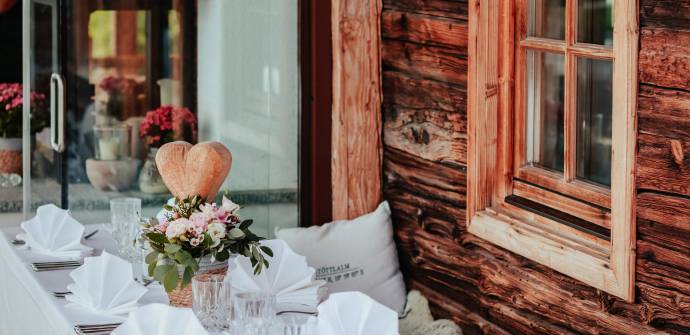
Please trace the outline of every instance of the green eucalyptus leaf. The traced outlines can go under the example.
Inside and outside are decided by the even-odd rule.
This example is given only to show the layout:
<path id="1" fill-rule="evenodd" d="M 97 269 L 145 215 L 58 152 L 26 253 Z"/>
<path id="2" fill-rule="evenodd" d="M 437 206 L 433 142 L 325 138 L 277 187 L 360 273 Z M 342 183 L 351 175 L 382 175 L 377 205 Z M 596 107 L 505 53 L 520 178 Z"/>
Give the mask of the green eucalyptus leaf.
<path id="1" fill-rule="evenodd" d="M 269 247 L 265 246 L 261 246 L 260 248 L 262 252 L 270 257 L 272 257 L 274 256 L 273 252 Z"/>
<path id="2" fill-rule="evenodd" d="M 167 271 L 164 275 L 162 282 L 166 292 L 170 292 L 176 288 L 178 284 L 179 275 L 176 267 L 173 267 Z"/>
<path id="3" fill-rule="evenodd" d="M 148 265 L 148 275 L 152 277 L 154 277 L 154 271 L 156 267 L 157 263 L 155 262 L 153 262 Z"/>
<path id="4" fill-rule="evenodd" d="M 198 261 L 192 258 L 188 263 L 188 266 L 192 268 L 192 270 L 196 273 L 198 270 L 199 272 L 199 266 Z"/>
<path id="5" fill-rule="evenodd" d="M 176 268 L 174 265 L 164 264 L 165 265 L 160 265 L 156 267 L 153 274 L 154 278 L 155 278 L 162 282 L 165 275 L 166 274 L 173 269 L 176 270 Z"/>
<path id="6" fill-rule="evenodd" d="M 165 235 L 161 233 L 151 232 L 146 234 L 146 237 L 150 242 L 161 245 L 161 246 L 164 245 L 169 242 Z"/>
<path id="7" fill-rule="evenodd" d="M 216 254 L 215 259 L 218 261 L 224 261 L 228 260 L 230 255 L 227 249 L 222 251 Z"/>
<path id="8" fill-rule="evenodd" d="M 182 283 L 182 286 L 185 286 L 191 283 L 194 272 L 191 267 L 186 267 L 184 271 Z"/>
<path id="9" fill-rule="evenodd" d="M 249 219 L 242 221 L 239 227 L 239 229 L 245 230 L 249 228 L 253 223 L 253 220 Z"/>
<path id="10" fill-rule="evenodd" d="M 252 258 L 256 259 L 257 260 L 261 259 L 262 256 L 258 248 L 254 245 L 253 247 L 252 245 Z"/>
<path id="11" fill-rule="evenodd" d="M 151 251 L 150 253 L 146 255 L 145 259 L 145 263 L 147 264 L 151 264 L 156 262 L 159 254 L 157 251 Z"/>
<path id="12" fill-rule="evenodd" d="M 168 243 L 166 244 L 165 245 L 165 253 L 170 254 L 175 254 L 183 247 L 180 245 Z"/>
<path id="13" fill-rule="evenodd" d="M 232 239 L 237 240 L 244 238 L 246 235 L 241 229 L 237 228 L 232 228 L 228 233 L 228 234 Z"/>

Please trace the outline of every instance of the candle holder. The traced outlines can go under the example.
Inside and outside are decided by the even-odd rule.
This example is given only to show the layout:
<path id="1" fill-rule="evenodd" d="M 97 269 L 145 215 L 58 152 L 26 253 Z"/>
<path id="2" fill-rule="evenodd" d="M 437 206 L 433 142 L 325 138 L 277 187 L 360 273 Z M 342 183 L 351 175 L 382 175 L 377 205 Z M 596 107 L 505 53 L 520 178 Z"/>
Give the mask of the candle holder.
<path id="1" fill-rule="evenodd" d="M 93 159 L 87 159 L 85 163 L 87 176 L 91 184 L 97 189 L 104 191 L 122 191 L 130 189 L 136 179 L 140 161 L 131 157 L 130 154 L 131 127 L 127 125 L 115 125 L 113 126 L 94 126 L 94 142 L 95 154 Z"/>
<path id="2" fill-rule="evenodd" d="M 94 127 L 94 137 L 95 159 L 105 161 L 114 161 L 129 158 L 131 131 L 131 127 L 127 125 L 116 125 L 114 126 L 98 126 Z"/>

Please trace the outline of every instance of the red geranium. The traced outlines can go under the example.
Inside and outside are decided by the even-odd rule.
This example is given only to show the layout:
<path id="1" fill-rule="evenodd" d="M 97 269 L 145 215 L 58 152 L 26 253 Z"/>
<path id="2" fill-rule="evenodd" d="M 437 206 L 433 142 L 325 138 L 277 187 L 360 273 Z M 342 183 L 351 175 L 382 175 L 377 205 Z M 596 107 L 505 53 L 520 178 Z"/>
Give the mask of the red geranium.
<path id="1" fill-rule="evenodd" d="M 18 83 L 0 83 L 0 138 L 22 137 L 23 93 L 23 85 Z M 41 112 L 45 107 L 45 102 L 46 98 L 44 94 L 31 92 L 30 99 L 32 115 L 31 126 L 34 133 L 41 130 L 45 125 L 45 121 Z"/>
<path id="2" fill-rule="evenodd" d="M 146 138 L 147 144 L 151 147 L 159 147 L 166 143 L 178 140 L 184 140 L 192 143 L 196 138 L 197 132 L 197 123 L 194 115 L 188 108 L 175 108 L 171 106 L 162 106 L 157 109 L 148 112 L 140 127 L 140 135 Z"/>

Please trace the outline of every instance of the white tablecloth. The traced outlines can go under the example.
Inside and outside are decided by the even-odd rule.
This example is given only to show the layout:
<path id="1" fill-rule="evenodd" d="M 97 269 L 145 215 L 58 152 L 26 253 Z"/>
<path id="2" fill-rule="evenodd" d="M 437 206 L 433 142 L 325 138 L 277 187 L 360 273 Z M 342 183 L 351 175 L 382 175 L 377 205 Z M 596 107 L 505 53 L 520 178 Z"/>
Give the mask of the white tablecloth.
<path id="1" fill-rule="evenodd" d="M 107 323 L 122 320 L 115 320 L 110 317 L 92 314 L 65 307 L 66 300 L 52 297 L 50 291 L 67 291 L 66 287 L 71 281 L 68 274 L 73 270 L 63 270 L 40 272 L 34 272 L 30 267 L 30 262 L 56 260 L 49 257 L 34 254 L 10 243 L 21 230 L 20 228 L 7 228 L 0 230 L 0 335 L 49 335 L 74 334 L 73 328 L 75 324 L 100 322 Z M 86 234 L 98 228 L 99 232 L 84 243 L 95 249 L 94 254 L 98 256 L 104 249 L 114 254 L 115 244 L 102 226 L 91 225 L 86 227 Z M 166 299 L 162 288 L 153 283 L 150 287 L 152 292 L 141 299 L 142 303 L 152 302 Z"/>

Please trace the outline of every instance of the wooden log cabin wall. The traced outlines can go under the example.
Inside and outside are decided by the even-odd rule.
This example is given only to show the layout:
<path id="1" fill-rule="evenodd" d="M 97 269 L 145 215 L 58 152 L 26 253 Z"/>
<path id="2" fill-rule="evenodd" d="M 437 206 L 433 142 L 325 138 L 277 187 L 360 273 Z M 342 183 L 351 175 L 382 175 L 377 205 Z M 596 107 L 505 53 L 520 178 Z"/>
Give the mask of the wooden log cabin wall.
<path id="1" fill-rule="evenodd" d="M 640 0 L 640 28 L 637 178 L 637 230 L 636 299 L 633 305 L 473 236 L 466 231 L 465 205 L 466 201 L 467 93 L 467 57 L 468 9 L 466 0 L 383 0 L 381 28 L 383 147 L 383 195 L 392 205 L 400 258 L 409 289 L 419 289 L 430 299 L 435 316 L 454 319 L 469 334 L 690 334 L 690 0 Z"/>

